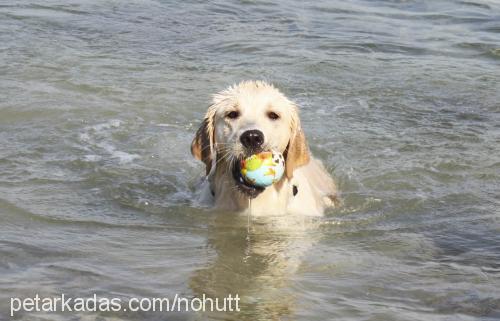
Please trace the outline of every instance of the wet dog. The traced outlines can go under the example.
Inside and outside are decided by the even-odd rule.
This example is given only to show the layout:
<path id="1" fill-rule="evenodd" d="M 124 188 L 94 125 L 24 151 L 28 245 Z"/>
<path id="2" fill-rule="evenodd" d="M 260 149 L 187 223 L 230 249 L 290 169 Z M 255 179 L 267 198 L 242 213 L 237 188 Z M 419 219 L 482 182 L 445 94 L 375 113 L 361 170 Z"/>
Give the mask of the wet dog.
<path id="1" fill-rule="evenodd" d="M 206 197 L 211 198 L 217 208 L 241 211 L 249 210 L 253 215 L 279 215 L 287 213 L 305 215 L 322 215 L 325 208 L 334 205 L 337 193 L 335 183 L 320 161 L 311 156 L 304 133 L 301 127 L 297 106 L 272 85 L 261 81 L 246 81 L 230 87 L 214 95 L 213 101 L 191 145 L 192 154 L 205 164 L 207 180 L 204 193 Z M 279 151 L 285 156 L 285 174 L 280 181 L 266 188 L 258 187 L 249 184 L 240 176 L 240 159 L 263 151 Z"/>

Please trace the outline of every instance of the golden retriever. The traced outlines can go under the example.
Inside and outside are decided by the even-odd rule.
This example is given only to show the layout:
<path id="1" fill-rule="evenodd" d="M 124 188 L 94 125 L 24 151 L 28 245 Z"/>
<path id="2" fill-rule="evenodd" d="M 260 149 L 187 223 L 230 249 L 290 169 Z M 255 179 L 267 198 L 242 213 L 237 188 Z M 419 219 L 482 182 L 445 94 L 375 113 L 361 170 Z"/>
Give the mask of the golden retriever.
<path id="1" fill-rule="evenodd" d="M 253 215 L 278 215 L 287 214 L 310 215 L 322 215 L 325 208 L 334 205 L 337 193 L 335 183 L 320 161 L 311 156 L 300 122 L 297 106 L 272 85 L 262 81 L 245 81 L 228 88 L 214 95 L 212 104 L 209 108 L 201 125 L 196 134 L 191 146 L 191 153 L 206 165 L 206 182 L 203 193 L 205 198 L 209 199 L 220 209 L 248 212 Z M 285 162 L 285 174 L 280 181 L 266 188 L 257 187 L 247 184 L 241 177 L 239 165 L 242 158 L 261 151 L 278 151 L 284 154 Z"/>

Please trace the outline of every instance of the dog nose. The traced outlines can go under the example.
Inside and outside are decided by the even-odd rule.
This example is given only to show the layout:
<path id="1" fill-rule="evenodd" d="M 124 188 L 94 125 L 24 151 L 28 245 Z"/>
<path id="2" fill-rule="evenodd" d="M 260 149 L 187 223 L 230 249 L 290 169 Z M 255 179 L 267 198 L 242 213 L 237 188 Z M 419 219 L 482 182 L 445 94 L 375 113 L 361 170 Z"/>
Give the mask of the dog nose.
<path id="1" fill-rule="evenodd" d="M 264 137 L 263 133 L 259 130 L 249 130 L 245 132 L 240 136 L 240 140 L 244 147 L 249 148 L 256 149 L 260 147 L 264 142 Z"/>

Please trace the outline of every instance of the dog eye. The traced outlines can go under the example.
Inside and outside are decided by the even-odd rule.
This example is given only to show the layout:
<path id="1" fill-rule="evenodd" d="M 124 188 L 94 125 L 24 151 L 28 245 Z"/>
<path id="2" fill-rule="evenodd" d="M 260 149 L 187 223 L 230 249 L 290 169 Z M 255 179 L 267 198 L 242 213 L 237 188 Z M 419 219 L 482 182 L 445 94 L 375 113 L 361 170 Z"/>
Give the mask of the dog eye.
<path id="1" fill-rule="evenodd" d="M 233 111 L 229 112 L 226 116 L 227 118 L 234 119 L 238 118 L 240 115 L 241 114 L 237 111 Z"/>
<path id="2" fill-rule="evenodd" d="M 273 112 L 268 112 L 267 116 L 271 119 L 274 120 L 276 120 L 280 118 L 280 117 L 277 113 Z"/>

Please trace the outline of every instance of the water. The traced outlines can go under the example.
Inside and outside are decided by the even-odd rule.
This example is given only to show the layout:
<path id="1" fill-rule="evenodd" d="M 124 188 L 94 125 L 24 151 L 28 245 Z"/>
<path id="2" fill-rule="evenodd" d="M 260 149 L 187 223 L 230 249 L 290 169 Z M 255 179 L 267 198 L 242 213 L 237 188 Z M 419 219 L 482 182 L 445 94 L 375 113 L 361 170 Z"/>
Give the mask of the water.
<path id="1" fill-rule="evenodd" d="M 61 293 L 74 297 L 154 297 L 240 294 L 241 313 L 17 313 L 16 320 L 494 320 L 500 319 L 500 3 L 491 0 L 389 1 L 250 1 L 232 2 L 92 1 L 29 1 L 1 2 L 0 10 L 0 320 L 9 318 L 9 297 L 56 296 Z M 273 82 L 301 106 L 303 126 L 314 154 L 323 160 L 336 179 L 342 193 L 343 207 L 329 211 L 323 219 L 275 218 L 265 221 L 254 220 L 248 232 L 245 218 L 201 208 L 194 203 L 196 183 L 204 166 L 190 157 L 189 144 L 213 93 L 242 79 L 263 79 Z"/>

